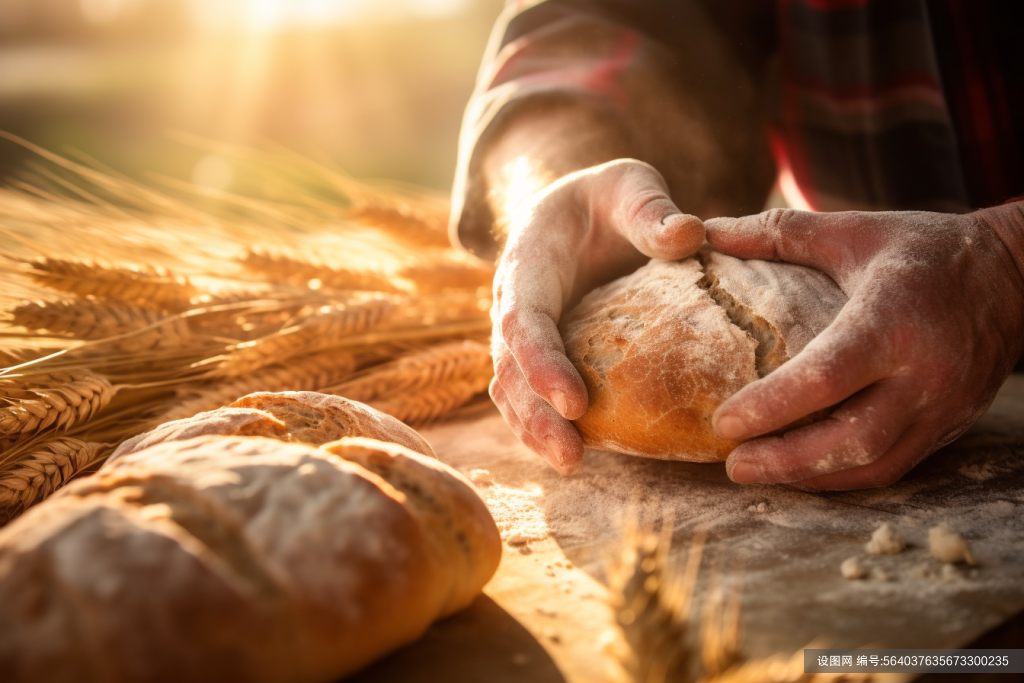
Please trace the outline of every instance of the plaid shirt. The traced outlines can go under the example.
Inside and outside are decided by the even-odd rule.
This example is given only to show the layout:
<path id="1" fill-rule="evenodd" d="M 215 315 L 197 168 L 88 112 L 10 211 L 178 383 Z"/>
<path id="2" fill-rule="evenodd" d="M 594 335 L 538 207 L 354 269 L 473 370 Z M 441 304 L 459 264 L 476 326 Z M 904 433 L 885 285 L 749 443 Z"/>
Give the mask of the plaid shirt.
<path id="1" fill-rule="evenodd" d="M 993 205 L 1024 193 L 1024 49 L 1024 0 L 776 0 L 774 5 L 766 0 L 523 0 L 510 3 L 497 25 L 464 121 L 454 193 L 453 235 L 474 252 L 493 255 L 488 207 L 479 169 L 479 151 L 504 116 L 539 98 L 587 98 L 630 123 L 639 101 L 680 86 L 671 77 L 671 64 L 695 58 L 684 25 L 694 11 L 706 15 L 714 31 L 776 103 L 765 113 L 764 126 L 785 196 L 792 206 L 817 210 L 929 210 L 956 212 Z M 663 135 L 666 146 L 680 144 L 666 125 Z M 649 65 L 660 61 L 669 67 L 655 70 Z"/>

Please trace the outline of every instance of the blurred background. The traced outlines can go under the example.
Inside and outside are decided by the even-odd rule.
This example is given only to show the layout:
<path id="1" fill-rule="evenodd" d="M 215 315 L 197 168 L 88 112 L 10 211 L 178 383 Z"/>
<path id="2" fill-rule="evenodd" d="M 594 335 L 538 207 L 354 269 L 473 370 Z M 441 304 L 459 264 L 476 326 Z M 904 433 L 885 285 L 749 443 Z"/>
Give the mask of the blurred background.
<path id="1" fill-rule="evenodd" d="M 390 178 L 447 192 L 452 179 L 460 121 L 491 26 L 502 7 L 502 0 L 0 0 L 0 128 L 64 155 L 77 150 L 135 178 L 166 176 L 216 189 L 235 190 L 240 181 L 228 159 L 181 141 L 193 136 L 248 146 L 280 146 L 338 166 L 357 178 Z M 0 184 L 24 167 L 30 154 L 12 143 L 0 140 Z"/>

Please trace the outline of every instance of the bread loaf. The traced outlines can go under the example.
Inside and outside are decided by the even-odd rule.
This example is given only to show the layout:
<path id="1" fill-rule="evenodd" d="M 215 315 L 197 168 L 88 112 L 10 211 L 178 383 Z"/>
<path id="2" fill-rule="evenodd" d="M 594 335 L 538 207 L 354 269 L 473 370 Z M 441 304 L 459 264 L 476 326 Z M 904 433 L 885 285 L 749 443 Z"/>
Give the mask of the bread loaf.
<path id="1" fill-rule="evenodd" d="M 266 437 L 284 441 L 304 443 L 317 446 L 349 436 L 362 436 L 402 445 L 420 454 L 435 457 L 432 447 L 414 430 L 393 417 L 360 403 L 340 397 L 312 392 L 261 392 L 245 396 L 229 406 L 160 425 L 152 430 L 126 441 L 108 458 L 107 465 L 126 455 L 163 442 L 181 440 L 210 434 Z"/>
<path id="2" fill-rule="evenodd" d="M 394 443 L 352 437 L 317 447 L 279 441 L 280 425 L 249 407 L 219 412 L 221 424 L 265 427 L 274 437 L 212 436 L 166 441 L 123 455 L 93 476 L 73 483 L 0 530 L 0 672 L 11 683 L 175 681 L 328 682 L 355 671 L 384 654 L 419 637 L 433 621 L 468 606 L 496 569 L 501 549 L 497 528 L 477 493 L 463 477 L 434 459 Z"/>
<path id="3" fill-rule="evenodd" d="M 647 457 L 705 462 L 724 460 L 737 443 L 719 438 L 711 427 L 711 415 L 722 402 L 745 385 L 770 373 L 796 354 L 833 321 L 847 298 L 831 278 L 815 270 L 790 264 L 740 260 L 705 249 L 697 257 L 677 262 L 652 261 L 632 274 L 592 291 L 563 320 L 561 329 L 567 355 L 582 376 L 589 392 L 589 408 L 575 423 L 587 446 Z"/>

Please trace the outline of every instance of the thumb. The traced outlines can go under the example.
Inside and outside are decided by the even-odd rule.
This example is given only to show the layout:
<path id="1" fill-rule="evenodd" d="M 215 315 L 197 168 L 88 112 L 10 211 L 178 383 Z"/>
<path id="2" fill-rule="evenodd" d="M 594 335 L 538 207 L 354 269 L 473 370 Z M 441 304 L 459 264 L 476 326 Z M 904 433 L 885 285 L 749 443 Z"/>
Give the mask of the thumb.
<path id="1" fill-rule="evenodd" d="M 670 260 L 685 258 L 695 253 L 704 242 L 704 226 L 699 218 L 682 212 L 669 197 L 667 185 L 659 172 L 648 164 L 634 160 L 619 160 L 605 165 L 599 169 L 593 189 L 592 205 L 597 209 L 597 216 L 630 241 L 637 249 L 648 257 Z"/>

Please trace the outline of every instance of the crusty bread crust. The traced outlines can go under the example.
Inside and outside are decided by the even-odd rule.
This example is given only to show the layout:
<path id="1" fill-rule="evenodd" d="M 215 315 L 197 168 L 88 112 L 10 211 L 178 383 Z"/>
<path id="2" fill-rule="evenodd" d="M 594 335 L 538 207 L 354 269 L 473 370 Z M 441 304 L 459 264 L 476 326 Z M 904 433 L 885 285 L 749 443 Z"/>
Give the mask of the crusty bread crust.
<path id="1" fill-rule="evenodd" d="M 343 441 L 322 449 L 257 437 L 207 436 L 158 444 L 124 456 L 93 477 L 72 484 L 0 531 L 0 668 L 9 682 L 120 681 L 327 681 L 352 672 L 385 653 L 419 637 L 432 621 L 468 604 L 495 570 L 500 552 L 497 529 L 470 484 L 444 465 L 401 446 L 363 439 Z"/>
<path id="2" fill-rule="evenodd" d="M 413 429 L 396 419 L 364 404 L 340 397 L 312 392 L 260 392 L 245 396 L 229 406 L 162 424 L 150 431 L 127 440 L 108 458 L 105 467 L 126 455 L 164 442 L 183 440 L 211 434 L 230 436 L 260 436 L 288 442 L 297 442 L 317 446 L 346 437 L 360 436 L 400 444 L 418 453 L 431 457 L 436 457 L 429 443 Z"/>
<path id="3" fill-rule="evenodd" d="M 589 393 L 589 409 L 575 424 L 587 446 L 646 457 L 704 462 L 724 460 L 739 443 L 718 438 L 711 425 L 712 412 L 726 399 L 747 384 L 773 371 L 800 351 L 835 318 L 847 298 L 832 280 L 818 271 L 794 265 L 741 260 L 705 250 L 698 257 L 676 262 L 654 260 L 635 272 L 589 293 L 563 320 L 561 327 L 566 353 L 583 378 Z"/>

